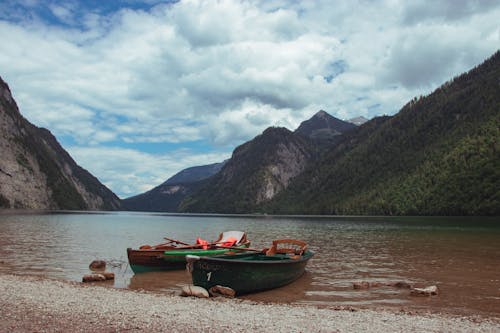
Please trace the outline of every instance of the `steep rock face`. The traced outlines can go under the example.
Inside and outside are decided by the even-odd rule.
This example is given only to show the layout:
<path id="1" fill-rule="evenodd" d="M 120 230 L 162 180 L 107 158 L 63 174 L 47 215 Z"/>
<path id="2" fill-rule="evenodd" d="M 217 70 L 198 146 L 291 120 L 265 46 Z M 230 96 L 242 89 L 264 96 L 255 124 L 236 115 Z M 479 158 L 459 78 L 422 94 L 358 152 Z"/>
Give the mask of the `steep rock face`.
<path id="1" fill-rule="evenodd" d="M 121 205 L 118 197 L 103 185 L 92 175 L 77 165 L 67 152 L 61 147 L 55 138 L 48 130 L 34 126 L 21 115 L 6 83 L 0 77 L 0 157 L 0 207 L 7 208 L 42 209 L 72 209 L 109 210 L 118 209 Z"/>
<path id="2" fill-rule="evenodd" d="M 147 192 L 123 200 L 123 205 L 125 210 L 142 211 L 173 212 L 177 212 L 179 205 L 186 196 L 192 193 L 199 188 L 205 179 L 215 174 L 221 169 L 225 162 L 202 166 L 198 166 L 185 169 L 176 174 L 160 185 Z"/>
<path id="3" fill-rule="evenodd" d="M 22 125 L 23 121 L 7 85 L 0 79 L 0 189 L 0 207 L 11 208 L 32 208 L 37 209 L 52 208 L 51 193 L 46 190 L 46 175 L 42 172 L 34 155 L 27 152 L 20 143 L 20 137 L 27 135 L 28 130 Z"/>
<path id="4" fill-rule="evenodd" d="M 252 140 L 236 148 L 231 158 L 219 173 L 207 180 L 206 184 L 197 192 L 185 199 L 181 205 L 181 210 L 188 212 L 220 212 L 235 213 L 252 211 L 260 203 L 270 200 L 278 193 L 287 187 L 291 180 L 303 171 L 308 163 L 314 158 L 315 149 L 309 140 L 284 128 L 269 128 Z"/>
<path id="5" fill-rule="evenodd" d="M 290 179 L 301 173 L 312 156 L 313 149 L 309 146 L 309 142 L 293 135 L 293 133 L 284 128 L 268 128 L 259 136 L 250 142 L 246 143 L 235 150 L 231 159 L 221 173 L 222 181 L 228 184 L 235 181 L 245 180 L 240 177 L 242 172 L 252 178 L 254 172 L 262 183 L 255 186 L 255 202 L 258 203 L 271 199 L 282 190 L 288 186 Z"/>

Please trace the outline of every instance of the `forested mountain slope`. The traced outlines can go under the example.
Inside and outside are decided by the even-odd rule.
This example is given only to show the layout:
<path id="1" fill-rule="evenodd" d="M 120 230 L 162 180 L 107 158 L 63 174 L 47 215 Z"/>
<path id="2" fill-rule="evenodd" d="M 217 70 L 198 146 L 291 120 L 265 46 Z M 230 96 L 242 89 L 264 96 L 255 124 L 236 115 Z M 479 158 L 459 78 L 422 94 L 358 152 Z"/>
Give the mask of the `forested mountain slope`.
<path id="1" fill-rule="evenodd" d="M 388 119 L 375 119 L 364 124 L 357 130 L 347 134 L 341 143 L 337 145 L 295 179 L 286 190 L 278 194 L 271 202 L 261 206 L 259 211 L 271 213 L 427 215 L 500 215 L 500 51 L 482 64 L 468 72 L 446 83 L 428 96 L 412 100 L 396 115 Z"/>

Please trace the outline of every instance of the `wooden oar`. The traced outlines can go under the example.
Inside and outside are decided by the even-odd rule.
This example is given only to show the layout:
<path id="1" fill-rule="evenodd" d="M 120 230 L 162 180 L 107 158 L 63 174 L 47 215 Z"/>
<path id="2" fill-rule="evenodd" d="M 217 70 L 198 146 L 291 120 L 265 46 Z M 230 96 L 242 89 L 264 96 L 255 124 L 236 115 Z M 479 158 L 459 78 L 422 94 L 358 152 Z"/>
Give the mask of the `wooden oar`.
<path id="1" fill-rule="evenodd" d="M 218 244 L 216 243 L 210 243 L 206 244 L 186 244 L 186 246 L 182 246 L 177 248 L 178 249 L 187 249 L 198 248 L 206 246 L 207 248 L 208 249 L 212 247 L 221 247 L 216 245 Z"/>
<path id="2" fill-rule="evenodd" d="M 192 244 L 190 244 L 180 241 L 173 239 L 169 239 L 171 238 L 164 237 L 164 239 L 170 241 L 170 242 L 174 242 L 180 244 L 188 246 L 190 245 Z"/>
<path id="3" fill-rule="evenodd" d="M 264 252 L 264 249 L 257 249 L 241 247 L 237 247 L 217 245 L 213 245 L 213 247 L 220 248 L 236 250 L 243 251 L 261 252 Z"/>

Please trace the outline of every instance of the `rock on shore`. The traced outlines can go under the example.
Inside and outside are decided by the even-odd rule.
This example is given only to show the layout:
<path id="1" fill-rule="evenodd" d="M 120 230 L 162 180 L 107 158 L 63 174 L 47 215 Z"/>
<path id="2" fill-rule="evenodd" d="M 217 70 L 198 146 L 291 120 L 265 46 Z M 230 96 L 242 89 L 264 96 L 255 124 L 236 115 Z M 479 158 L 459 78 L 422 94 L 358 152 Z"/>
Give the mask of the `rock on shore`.
<path id="1" fill-rule="evenodd" d="M 412 314 L 367 310 L 350 311 L 344 310 L 322 309 L 311 306 L 297 306 L 255 303 L 236 299 L 219 298 L 211 299 L 185 298 L 174 295 L 132 291 L 31 277 L 0 274 L 0 332 L 88 332 L 92 331 L 107 332 L 123 331 L 134 332 L 264 332 L 500 332 L 500 318 L 483 319 L 433 315 Z"/>

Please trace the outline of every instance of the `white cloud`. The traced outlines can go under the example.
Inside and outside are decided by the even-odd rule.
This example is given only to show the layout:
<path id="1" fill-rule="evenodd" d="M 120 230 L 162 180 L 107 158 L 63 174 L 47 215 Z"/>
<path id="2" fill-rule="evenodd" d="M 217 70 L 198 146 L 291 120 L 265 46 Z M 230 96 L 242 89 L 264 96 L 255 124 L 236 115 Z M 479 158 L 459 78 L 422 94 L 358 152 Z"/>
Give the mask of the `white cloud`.
<path id="1" fill-rule="evenodd" d="M 106 149 L 105 145 L 152 143 L 187 144 L 194 141 L 206 143 L 210 152 L 223 148 L 229 151 L 237 145 L 252 138 L 269 126 L 285 126 L 293 129 L 321 108 L 344 120 L 360 115 L 367 117 L 395 113 L 412 97 L 430 92 L 441 83 L 477 64 L 496 51 L 500 42 L 500 5 L 493 1 L 462 1 L 459 7 L 452 1 L 429 2 L 383 0 L 374 2 L 356 1 L 228 1 L 185 0 L 174 4 L 160 4 L 148 11 L 125 9 L 105 15 L 96 10 L 83 12 L 76 2 L 51 6 L 52 13 L 67 25 L 51 25 L 32 13 L 38 3 L 24 4 L 31 18 L 20 19 L 21 11 L 8 16 L 8 2 L 0 5 L 0 74 L 9 84 L 24 116 L 37 125 L 49 128 L 57 137 L 70 136 L 82 150 L 72 147 L 75 152 L 91 149 Z M 114 176 L 95 167 L 97 177 L 109 183 Z M 141 184 L 139 173 L 135 173 L 133 184 Z M 137 187 L 123 179 L 119 186 Z M 144 178 L 144 184 L 153 185 L 151 179 Z M 114 158 L 103 153 L 103 161 Z"/>
<path id="2" fill-rule="evenodd" d="M 428 24 L 412 28 L 406 28 L 407 33 L 400 34 L 391 46 L 383 68 L 391 68 L 380 75 L 397 84 L 401 84 L 407 88 L 423 87 L 427 89 L 434 88 L 449 79 L 483 60 L 485 56 L 490 55 L 494 49 L 490 43 L 485 41 L 485 35 L 495 40 L 495 26 L 490 26 L 485 29 L 471 29 L 471 25 L 465 25 L 461 22 L 454 24 Z M 472 26 L 482 27 L 481 23 L 477 21 Z M 496 40 L 500 42 L 497 25 Z M 492 23 L 492 17 L 482 24 Z M 488 13 L 482 18 L 489 17 Z"/>
<path id="3" fill-rule="evenodd" d="M 84 168 L 95 175 L 99 175 L 100 180 L 122 198 L 128 197 L 154 188 L 179 171 L 192 166 L 209 164 L 220 162 L 230 157 L 228 153 L 208 153 L 196 154 L 192 151 L 185 149 L 181 149 L 173 151 L 168 154 L 151 154 L 131 149 L 127 149 L 118 147 L 85 147 L 73 146 L 67 148 L 68 152 Z"/>
<path id="4" fill-rule="evenodd" d="M 205 128 L 206 137 L 210 137 L 215 144 L 222 145 L 229 141 L 239 141 L 240 143 L 252 138 L 258 133 L 262 132 L 270 123 L 279 126 L 291 128 L 295 127 L 289 109 L 278 109 L 274 108 L 269 105 L 262 104 L 251 100 L 245 100 L 239 109 L 229 110 L 221 114 L 208 116 L 205 122 L 207 125 Z"/>
<path id="5" fill-rule="evenodd" d="M 74 18 L 74 12 L 75 8 L 73 4 L 70 2 L 68 2 L 62 5 L 60 4 L 49 4 L 49 6 L 48 7 L 52 14 L 56 17 L 62 22 L 70 25 L 75 23 Z"/>
<path id="6" fill-rule="evenodd" d="M 498 9 L 498 1 L 494 0 L 482 0 L 478 1 L 462 0 L 429 1 L 421 0 L 415 0 L 410 2 L 403 12 L 403 20 L 409 24 L 415 24 L 432 21 L 453 21 L 462 19 L 496 9 Z"/>

